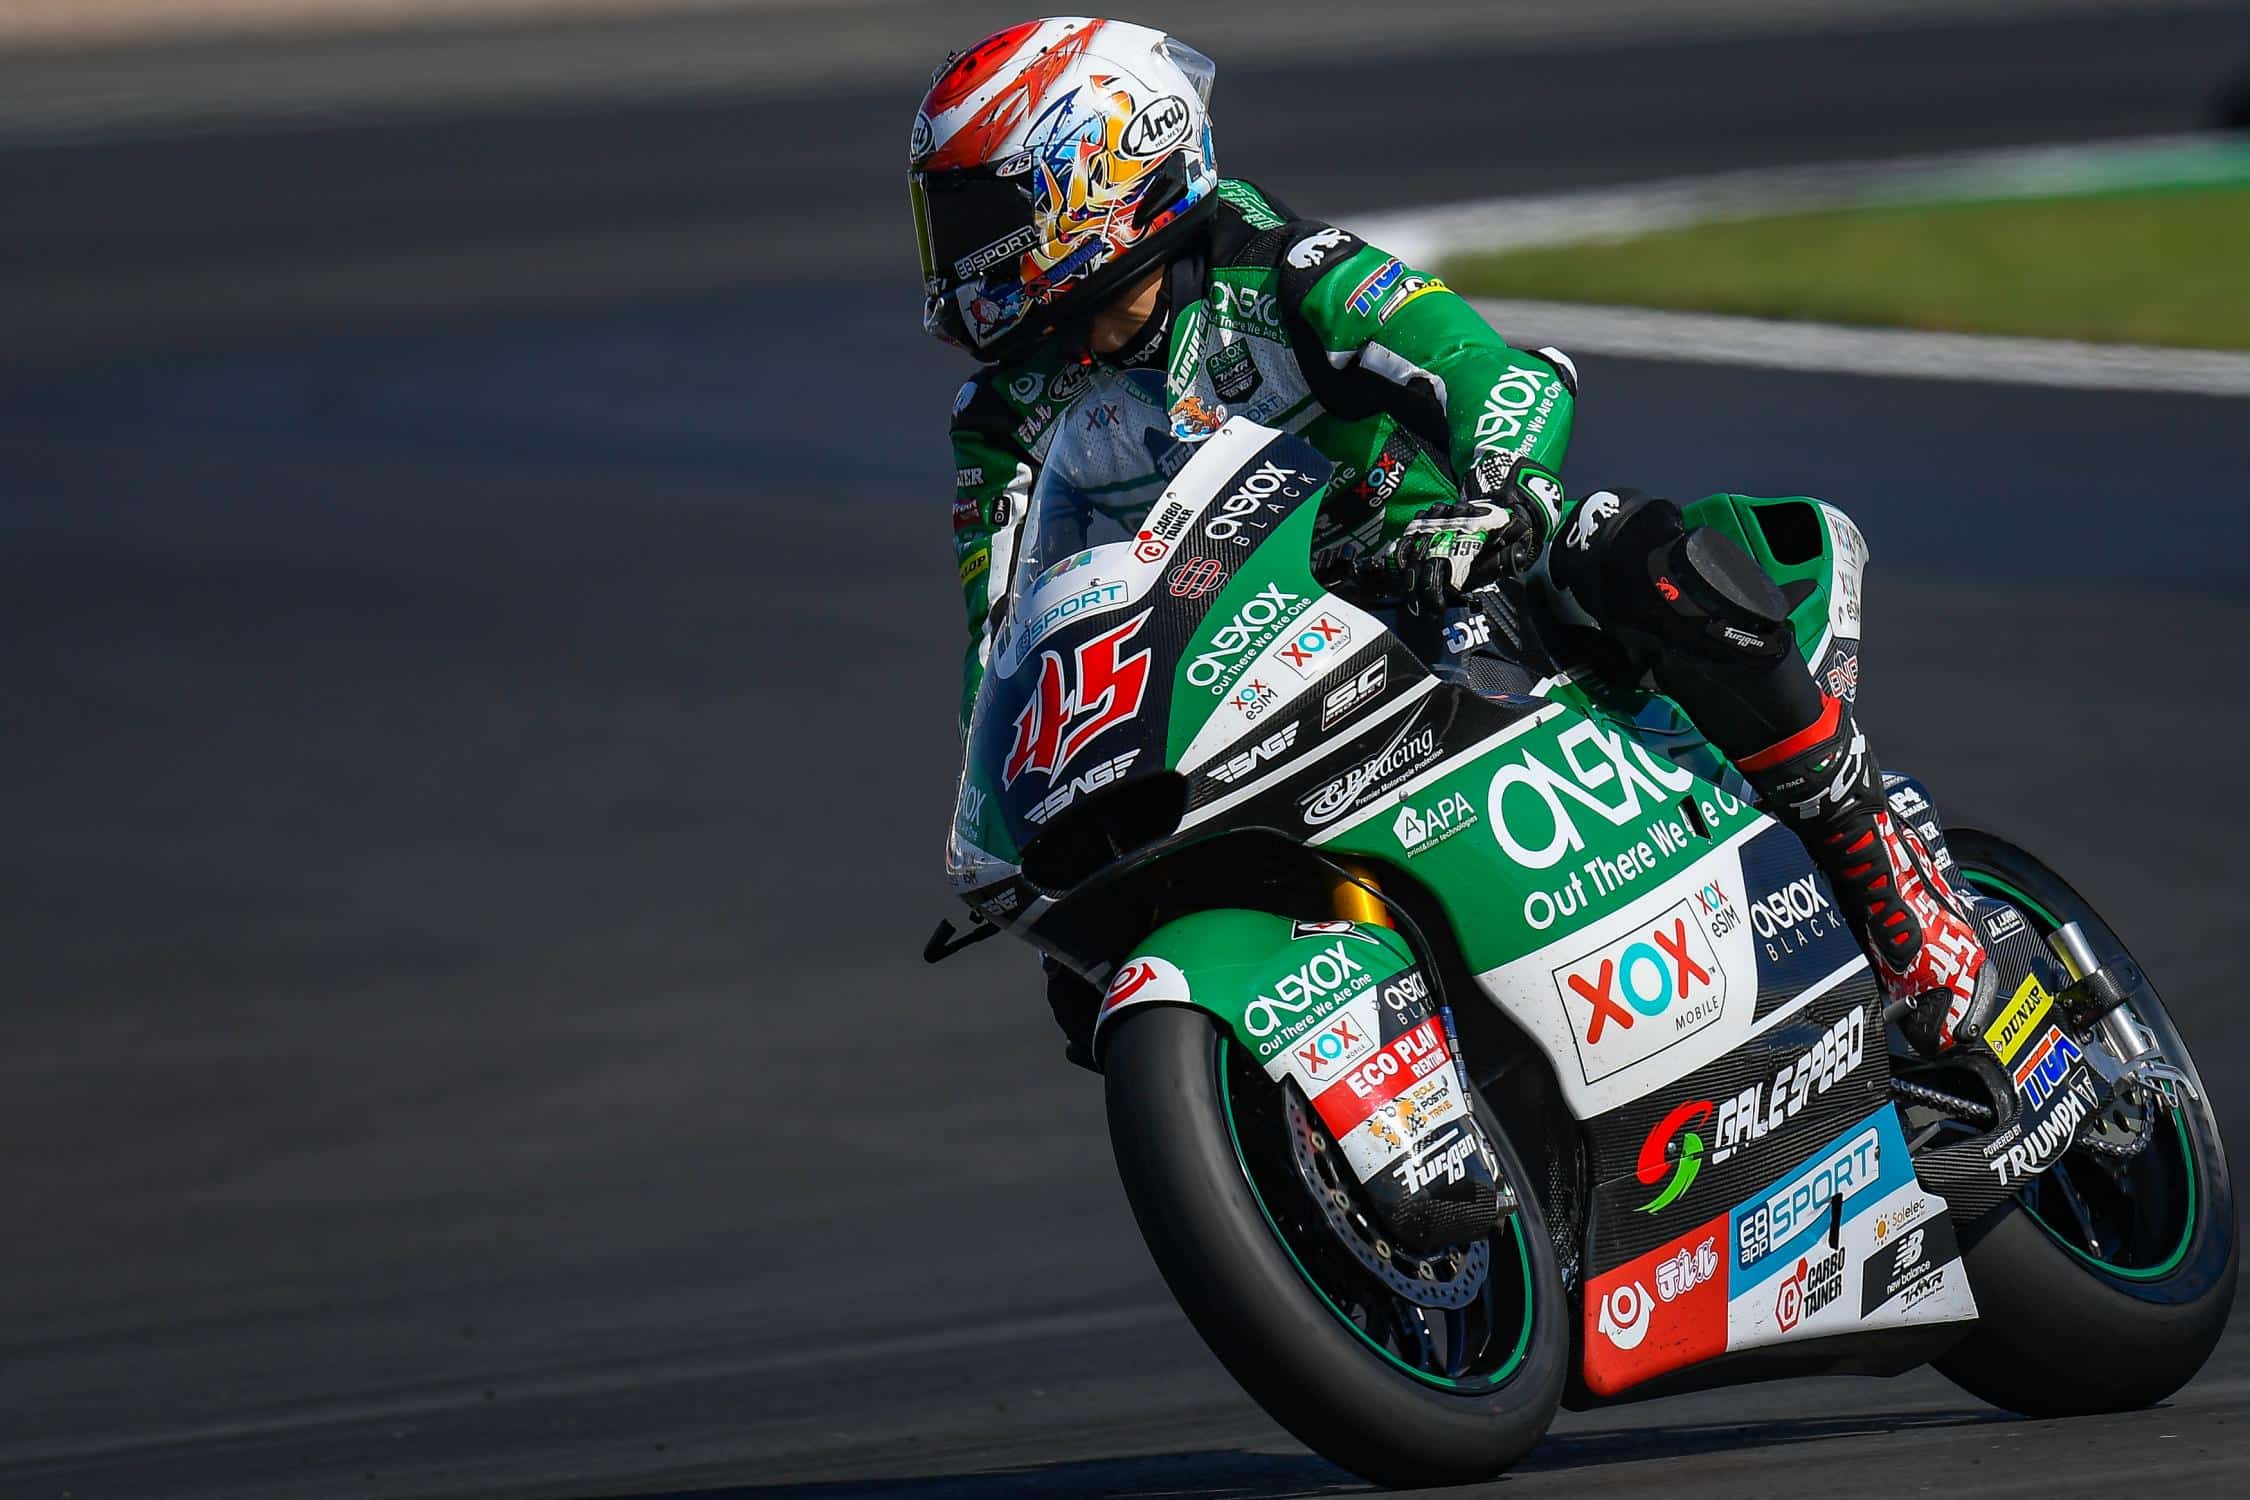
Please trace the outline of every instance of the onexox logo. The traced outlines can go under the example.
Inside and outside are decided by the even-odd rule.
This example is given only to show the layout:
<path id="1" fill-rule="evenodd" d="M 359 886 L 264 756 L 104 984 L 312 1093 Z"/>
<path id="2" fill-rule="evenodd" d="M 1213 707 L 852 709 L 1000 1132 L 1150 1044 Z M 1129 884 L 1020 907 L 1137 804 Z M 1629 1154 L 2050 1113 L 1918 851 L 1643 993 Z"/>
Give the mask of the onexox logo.
<path id="1" fill-rule="evenodd" d="M 1647 1058 L 1706 1028 L 1724 1012 L 1728 978 L 1707 936 L 1685 901 L 1680 901 L 1653 922 L 1636 928 L 1601 948 L 1551 972 L 1569 1021 L 1586 1083 L 1593 1083 Z"/>

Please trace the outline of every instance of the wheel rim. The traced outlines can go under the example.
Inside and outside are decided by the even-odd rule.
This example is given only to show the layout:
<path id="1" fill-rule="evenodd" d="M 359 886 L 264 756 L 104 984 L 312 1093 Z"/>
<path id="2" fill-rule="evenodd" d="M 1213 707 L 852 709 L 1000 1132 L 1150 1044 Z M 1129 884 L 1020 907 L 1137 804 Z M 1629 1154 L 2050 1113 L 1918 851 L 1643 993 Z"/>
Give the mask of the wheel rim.
<path id="1" fill-rule="evenodd" d="M 2027 1214 L 2053 1241 L 2082 1262 L 2108 1276 L 2139 1282 L 2157 1281 L 2176 1271 L 2189 1253 L 2198 1219 L 2200 1190 L 2195 1153 L 2181 1108 L 2167 1110 L 2173 1130 L 2151 1141 L 2121 1174 L 2113 1174 L 2083 1150 L 2073 1149 L 2048 1172 L 2033 1179 L 2015 1197 Z M 1963 863 L 1963 874 L 1978 888 L 2012 903 L 2050 932 L 2063 922 L 2037 898 L 2002 877 Z M 2156 1227 L 2173 1221 L 2169 1208 L 2177 1203 L 2177 1235 Z M 2115 1253 L 2101 1248 L 2108 1239 L 2119 1245 Z M 2141 1213 L 2151 1209 L 2148 1227 L 2142 1227 Z"/>
<path id="2" fill-rule="evenodd" d="M 1302 1280 L 1340 1324 L 1386 1362 L 1419 1382 L 1461 1394 L 1482 1394 L 1506 1384 L 1522 1366 L 1529 1352 L 1535 1308 L 1535 1284 L 1521 1209 L 1509 1216 L 1503 1233 L 1486 1242 L 1486 1262 L 1479 1291 L 1459 1308 L 1426 1307 L 1410 1302 L 1368 1270 L 1333 1235 L 1326 1220 L 1280 1150 L 1254 1155 L 1244 1145 L 1245 1134 L 1279 1141 L 1283 1125 L 1277 1108 L 1252 1109 L 1245 1085 L 1254 1078 L 1278 1099 L 1282 1091 L 1259 1075 L 1227 1038 L 1219 1037 L 1216 1061 L 1221 1104 L 1237 1163 L 1264 1220 Z"/>

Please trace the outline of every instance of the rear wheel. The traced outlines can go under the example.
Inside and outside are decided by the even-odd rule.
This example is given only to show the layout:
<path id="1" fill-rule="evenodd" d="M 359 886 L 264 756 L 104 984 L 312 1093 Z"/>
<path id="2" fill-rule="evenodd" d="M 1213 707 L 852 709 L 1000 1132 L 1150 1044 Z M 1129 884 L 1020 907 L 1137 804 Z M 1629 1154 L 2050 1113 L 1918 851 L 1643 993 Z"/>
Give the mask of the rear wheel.
<path id="1" fill-rule="evenodd" d="M 2238 1262 L 2231 1183 L 2216 1120 L 2184 1042 L 2151 985 L 2134 997 L 2134 1012 L 2156 1037 L 2164 1056 L 2196 1079 L 2200 1099 L 2181 1094 L 2175 1107 L 2155 1108 L 2145 1143 L 2128 1158 L 2076 1146 L 2053 1169 L 2033 1180 L 1964 1253 L 1981 1316 L 1966 1339 L 1938 1363 L 1938 1369 L 1976 1396 L 2008 1409 L 2046 1418 L 2136 1408 L 2168 1397 L 2201 1369 L 2223 1331 L 2235 1290 Z M 2042 932 L 2076 920 L 2104 958 L 2127 953 L 2123 944 L 2083 897 L 2038 860 L 1995 836 L 1959 829 L 1946 837 L 1964 876 L 1984 894 L 2011 903 Z"/>
<path id="2" fill-rule="evenodd" d="M 1119 1017 L 1103 1048 L 1109 1125 L 1121 1179 L 1153 1257 L 1197 1331 L 1243 1387 L 1282 1425 L 1324 1457 L 1380 1483 L 1402 1486 L 1459 1483 L 1490 1477 L 1520 1458 L 1543 1434 L 1560 1400 L 1569 1357 L 1567 1306 L 1552 1245 L 1521 1161 L 1488 1111 L 1479 1113 L 1523 1204 L 1489 1239 L 1422 1261 L 1393 1254 L 1374 1228 L 1338 1153 L 1293 1090 L 1275 1083 L 1206 1014 L 1183 1007 L 1148 1006 Z"/>

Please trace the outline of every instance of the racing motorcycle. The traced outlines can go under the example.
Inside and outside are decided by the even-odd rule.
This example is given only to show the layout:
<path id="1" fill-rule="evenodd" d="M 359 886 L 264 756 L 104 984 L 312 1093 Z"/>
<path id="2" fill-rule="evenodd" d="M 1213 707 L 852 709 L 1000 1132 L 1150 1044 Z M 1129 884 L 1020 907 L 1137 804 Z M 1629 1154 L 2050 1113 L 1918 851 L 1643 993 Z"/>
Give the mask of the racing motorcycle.
<path id="1" fill-rule="evenodd" d="M 2001 836 L 1944 824 L 1925 785 L 1893 775 L 1888 800 L 1975 905 L 2005 996 L 1989 1023 L 1937 1061 L 1915 1056 L 1888 1022 L 1874 977 L 1805 850 L 1668 700 L 1571 667 L 1534 582 L 1435 603 L 1381 598 L 1329 562 L 1374 528 L 1309 443 L 1238 417 L 1207 434 L 1176 423 L 1152 377 L 1122 375 L 1102 425 L 1068 422 L 1022 520 L 967 741 L 948 853 L 950 880 L 979 920 L 965 939 L 941 923 L 931 960 L 1004 929 L 1104 991 L 1092 1034 L 1117 1168 L 1147 1246 L 1184 1312 L 1243 1388 L 1311 1449 L 1376 1482 L 1411 1486 L 1488 1478 L 1530 1450 L 1557 1411 L 1761 1378 L 1935 1367 L 1984 1401 L 2041 1417 L 2136 1408 L 2177 1390 L 2212 1352 L 2231 1304 L 2237 1267 L 2231 1182 L 2209 1097 L 2171 1015 L 2116 933 L 2065 879 Z M 1814 500 L 1718 496 L 1689 513 L 1732 532 L 1784 587 L 1810 668 L 1845 690 L 1855 686 L 1866 548 L 1848 518 Z"/>

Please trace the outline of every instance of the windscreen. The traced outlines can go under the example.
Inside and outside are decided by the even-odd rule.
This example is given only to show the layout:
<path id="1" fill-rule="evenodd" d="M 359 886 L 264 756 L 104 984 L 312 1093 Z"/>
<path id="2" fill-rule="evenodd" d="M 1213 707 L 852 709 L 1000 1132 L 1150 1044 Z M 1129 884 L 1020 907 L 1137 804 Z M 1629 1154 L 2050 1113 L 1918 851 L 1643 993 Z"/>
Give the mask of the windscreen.
<path id="1" fill-rule="evenodd" d="M 1097 373 L 1066 415 L 1040 474 L 1019 541 L 1010 589 L 1012 601 L 1026 597 L 1047 573 L 1101 545 L 1135 539 L 1142 521 L 1169 482 L 1195 451 L 1175 437 L 1164 404 L 1164 380 L 1160 371 L 1136 370 Z"/>

